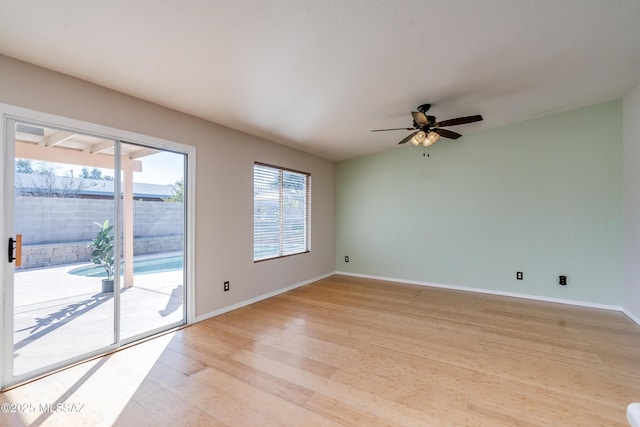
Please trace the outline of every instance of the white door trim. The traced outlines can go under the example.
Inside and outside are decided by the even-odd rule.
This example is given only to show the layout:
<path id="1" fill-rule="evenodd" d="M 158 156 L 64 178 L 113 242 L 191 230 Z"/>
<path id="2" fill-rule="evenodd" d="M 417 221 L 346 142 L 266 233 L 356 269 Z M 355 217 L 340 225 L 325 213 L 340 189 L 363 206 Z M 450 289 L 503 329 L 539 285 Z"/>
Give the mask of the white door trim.
<path id="1" fill-rule="evenodd" d="M 44 126 L 59 127 L 103 137 L 109 139 L 125 141 L 185 154 L 187 159 L 187 170 L 185 176 L 186 230 L 185 243 L 186 257 L 184 264 L 186 271 L 186 324 L 195 323 L 195 273 L 194 269 L 195 243 L 195 181 L 196 147 L 171 141 L 156 137 L 65 117 L 7 104 L 0 103 L 0 135 L 2 135 L 2 148 L 0 152 L 0 163 L 2 170 L 0 177 L 0 209 L 3 219 L 0 234 L 4 248 L 2 255 L 5 259 L 0 264 L 0 275 L 2 282 L 0 293 L 0 307 L 3 326 L 0 330 L 0 367 L 0 390 L 25 380 L 22 378 L 13 378 L 12 363 L 5 363 L 13 359 L 13 310 L 12 279 L 13 269 L 6 260 L 7 241 L 13 234 L 13 207 L 11 202 L 14 185 L 14 176 L 8 172 L 13 171 L 8 162 L 14 159 L 13 129 L 7 129 L 7 119 L 37 123 Z"/>

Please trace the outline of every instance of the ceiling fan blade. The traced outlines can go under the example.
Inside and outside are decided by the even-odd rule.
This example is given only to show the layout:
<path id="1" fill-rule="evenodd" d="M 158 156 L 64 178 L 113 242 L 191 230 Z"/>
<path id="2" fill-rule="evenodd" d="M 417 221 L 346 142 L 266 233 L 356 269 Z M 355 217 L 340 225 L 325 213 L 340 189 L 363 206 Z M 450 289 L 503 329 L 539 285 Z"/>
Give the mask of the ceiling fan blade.
<path id="1" fill-rule="evenodd" d="M 376 129 L 370 131 L 372 132 L 388 131 L 403 130 L 412 130 L 415 128 L 391 128 L 387 129 Z"/>
<path id="2" fill-rule="evenodd" d="M 468 116 L 451 119 L 438 122 L 433 124 L 432 127 L 437 127 L 452 126 L 459 125 L 476 122 L 484 120 L 481 115 L 474 115 L 472 116 Z"/>
<path id="3" fill-rule="evenodd" d="M 398 143 L 399 145 L 407 142 L 416 135 L 419 131 L 414 131 L 416 132 L 413 132 Z"/>
<path id="4" fill-rule="evenodd" d="M 451 139 L 457 139 L 461 137 L 462 135 L 456 132 L 454 132 L 450 130 L 438 128 L 432 128 L 431 131 L 434 132 L 443 137 Z"/>
<path id="5" fill-rule="evenodd" d="M 418 124 L 421 125 L 425 125 L 429 124 L 429 121 L 427 117 L 424 113 L 416 111 L 412 111 L 411 113 L 414 121 Z"/>

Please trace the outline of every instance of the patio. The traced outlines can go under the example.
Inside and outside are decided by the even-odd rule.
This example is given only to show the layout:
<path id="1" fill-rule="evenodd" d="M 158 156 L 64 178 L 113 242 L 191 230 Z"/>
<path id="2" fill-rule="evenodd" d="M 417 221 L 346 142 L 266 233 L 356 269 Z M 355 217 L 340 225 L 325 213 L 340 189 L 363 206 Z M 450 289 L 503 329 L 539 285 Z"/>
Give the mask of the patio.
<path id="1" fill-rule="evenodd" d="M 58 267 L 26 270 L 15 273 L 14 298 L 15 303 L 14 328 L 14 374 L 18 375 L 98 349 L 114 342 L 114 293 L 101 293 L 101 279 L 72 275 L 67 272 L 81 265 L 75 264 Z M 183 270 L 165 272 L 141 274 L 134 277 L 134 286 L 120 290 L 121 341 L 183 320 Z"/>

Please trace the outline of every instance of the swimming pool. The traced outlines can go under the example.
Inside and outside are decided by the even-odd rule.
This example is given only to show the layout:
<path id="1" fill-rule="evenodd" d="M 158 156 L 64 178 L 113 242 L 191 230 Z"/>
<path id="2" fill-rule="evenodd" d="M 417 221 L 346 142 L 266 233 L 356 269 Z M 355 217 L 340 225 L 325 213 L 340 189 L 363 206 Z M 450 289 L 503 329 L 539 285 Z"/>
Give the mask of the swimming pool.
<path id="1" fill-rule="evenodd" d="M 181 255 L 166 255 L 150 257 L 142 257 L 134 258 L 134 274 L 147 274 L 167 272 L 181 270 L 183 267 L 183 256 Z M 87 265 L 68 270 L 68 274 L 87 277 L 94 277 L 98 278 L 107 276 L 106 271 L 100 265 Z"/>

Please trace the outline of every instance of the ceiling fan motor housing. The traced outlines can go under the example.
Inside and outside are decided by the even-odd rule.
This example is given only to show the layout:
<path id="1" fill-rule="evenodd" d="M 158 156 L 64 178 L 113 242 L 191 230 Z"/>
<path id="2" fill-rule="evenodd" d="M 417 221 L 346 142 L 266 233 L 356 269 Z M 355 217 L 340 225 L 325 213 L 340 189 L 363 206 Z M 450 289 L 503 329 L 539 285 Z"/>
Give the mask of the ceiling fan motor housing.
<path id="1" fill-rule="evenodd" d="M 458 133 L 444 128 L 450 126 L 455 126 L 480 121 L 484 118 L 480 115 L 476 115 L 460 117 L 437 122 L 435 116 L 424 114 L 430 109 L 431 104 L 423 104 L 417 107 L 417 111 L 411 111 L 412 120 L 412 128 L 396 128 L 378 129 L 372 130 L 372 132 L 402 130 L 414 131 L 398 143 L 400 145 L 410 141 L 415 145 L 423 144 L 428 146 L 438 141 L 440 137 L 451 139 L 459 139 L 462 135 Z"/>
<path id="2" fill-rule="evenodd" d="M 417 111 L 418 111 L 424 114 L 430 109 L 431 105 L 432 104 L 423 104 L 417 107 Z"/>

